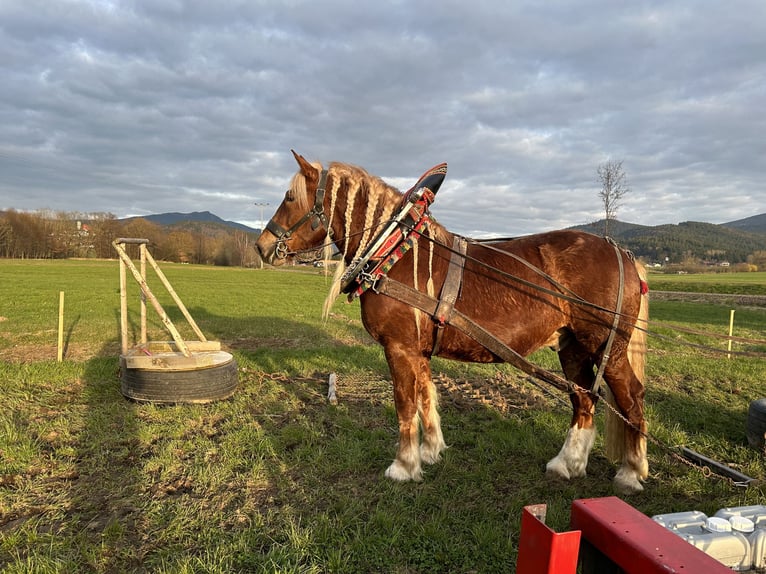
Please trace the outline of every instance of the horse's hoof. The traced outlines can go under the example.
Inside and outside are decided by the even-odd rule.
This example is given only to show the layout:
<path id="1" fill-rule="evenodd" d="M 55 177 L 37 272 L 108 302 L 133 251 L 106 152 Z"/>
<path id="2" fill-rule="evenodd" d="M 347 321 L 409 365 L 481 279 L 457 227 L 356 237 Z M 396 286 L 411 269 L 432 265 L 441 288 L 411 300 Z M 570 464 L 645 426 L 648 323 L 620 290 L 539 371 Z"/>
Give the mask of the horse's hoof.
<path id="1" fill-rule="evenodd" d="M 623 495 L 632 495 L 642 492 L 644 489 L 635 471 L 626 469 L 620 468 L 617 473 L 614 480 L 614 488 L 617 493 Z"/>
<path id="2" fill-rule="evenodd" d="M 411 473 L 407 471 L 403 464 L 396 460 L 385 470 L 385 476 L 390 479 L 401 482 L 405 482 L 411 480 L 419 481 L 422 480 L 422 473 L 419 469 Z"/>
<path id="3" fill-rule="evenodd" d="M 447 447 L 432 446 L 434 447 L 429 446 L 424 443 L 420 447 L 420 452 L 421 462 L 428 464 L 435 464 L 441 460 L 441 451 Z"/>
<path id="4" fill-rule="evenodd" d="M 563 460 L 558 457 L 556 457 L 549 461 L 546 466 L 546 478 L 553 480 L 570 480 L 570 475 L 569 471 Z"/>

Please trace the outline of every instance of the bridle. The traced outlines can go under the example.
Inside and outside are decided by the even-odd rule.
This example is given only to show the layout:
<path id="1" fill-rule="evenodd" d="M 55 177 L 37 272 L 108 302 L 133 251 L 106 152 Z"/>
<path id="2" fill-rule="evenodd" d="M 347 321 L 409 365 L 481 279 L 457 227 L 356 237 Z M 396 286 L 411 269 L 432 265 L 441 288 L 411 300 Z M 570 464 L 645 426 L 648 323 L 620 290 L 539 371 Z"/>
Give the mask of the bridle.
<path id="1" fill-rule="evenodd" d="M 271 233 L 276 237 L 275 257 L 279 259 L 287 258 L 288 252 L 287 242 L 293 233 L 303 225 L 307 221 L 311 220 L 311 224 L 312 230 L 316 230 L 321 224 L 327 231 L 329 236 L 332 237 L 332 231 L 329 226 L 329 222 L 324 210 L 324 199 L 328 170 L 322 169 L 316 193 L 315 201 L 313 207 L 288 229 L 284 228 L 272 219 L 268 223 L 265 229 Z"/>

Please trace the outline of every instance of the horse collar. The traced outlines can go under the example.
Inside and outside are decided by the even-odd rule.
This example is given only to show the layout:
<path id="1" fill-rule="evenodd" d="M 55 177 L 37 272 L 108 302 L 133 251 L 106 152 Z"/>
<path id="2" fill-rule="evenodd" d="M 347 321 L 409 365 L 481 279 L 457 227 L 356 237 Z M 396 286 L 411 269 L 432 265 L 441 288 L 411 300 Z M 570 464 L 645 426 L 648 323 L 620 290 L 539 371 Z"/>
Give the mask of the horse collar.
<path id="1" fill-rule="evenodd" d="M 349 300 L 359 296 L 368 289 L 374 286 L 407 251 L 412 248 L 414 243 L 426 229 L 430 221 L 429 208 L 446 174 L 448 164 L 442 163 L 428 170 L 402 198 L 399 211 L 367 246 L 362 254 L 351 262 L 341 279 L 341 291 L 349 295 Z"/>

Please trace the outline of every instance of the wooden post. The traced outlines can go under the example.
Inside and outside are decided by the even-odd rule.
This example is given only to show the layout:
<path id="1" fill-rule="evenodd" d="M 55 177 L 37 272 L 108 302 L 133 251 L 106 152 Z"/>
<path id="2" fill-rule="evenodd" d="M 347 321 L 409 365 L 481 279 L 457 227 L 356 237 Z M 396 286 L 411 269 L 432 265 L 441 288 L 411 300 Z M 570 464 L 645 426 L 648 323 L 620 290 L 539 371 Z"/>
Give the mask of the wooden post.
<path id="1" fill-rule="evenodd" d="M 733 330 L 734 318 L 735 310 L 731 309 L 730 312 L 729 336 L 729 338 L 733 336 Z M 731 359 L 732 342 L 731 338 L 728 341 L 728 349 L 729 353 L 727 354 L 727 358 Z"/>
<path id="2" fill-rule="evenodd" d="M 199 339 L 199 340 L 204 342 L 207 340 L 182 301 L 164 274 L 159 267 L 151 254 L 147 250 L 146 254 L 146 258 L 156 273 L 158 277 L 176 304 Z"/>
<path id="3" fill-rule="evenodd" d="M 328 395 L 327 397 L 330 404 L 337 405 L 338 401 L 336 394 L 336 390 L 337 374 L 333 372 L 329 375 L 328 386 Z"/>
<path id="4" fill-rule="evenodd" d="M 140 293 L 140 310 L 141 330 L 140 339 L 142 344 L 147 344 L 147 322 L 146 299 L 146 294 L 142 291 Z M 139 245 L 140 257 L 140 272 L 142 277 L 146 282 L 146 261 L 147 251 L 145 242 Z"/>
<path id="5" fill-rule="evenodd" d="M 57 358 L 58 362 L 62 362 L 63 358 L 63 333 L 64 311 L 64 292 L 60 290 L 59 297 L 59 307 L 58 330 L 58 349 Z"/>
<path id="6" fill-rule="evenodd" d="M 121 345 L 121 353 L 123 356 L 127 354 L 128 350 L 128 327 L 127 304 L 127 278 L 125 262 L 120 257 L 119 266 L 120 296 L 120 323 Z"/>

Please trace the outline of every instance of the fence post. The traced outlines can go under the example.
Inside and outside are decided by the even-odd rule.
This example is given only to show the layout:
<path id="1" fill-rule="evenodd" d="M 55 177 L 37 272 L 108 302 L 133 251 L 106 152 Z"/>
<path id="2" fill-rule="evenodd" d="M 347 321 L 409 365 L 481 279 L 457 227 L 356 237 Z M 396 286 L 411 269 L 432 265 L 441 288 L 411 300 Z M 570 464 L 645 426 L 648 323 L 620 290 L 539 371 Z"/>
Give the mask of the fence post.
<path id="1" fill-rule="evenodd" d="M 59 296 L 59 306 L 58 329 L 57 359 L 58 363 L 63 361 L 63 333 L 64 311 L 64 291 L 60 291 Z"/>

